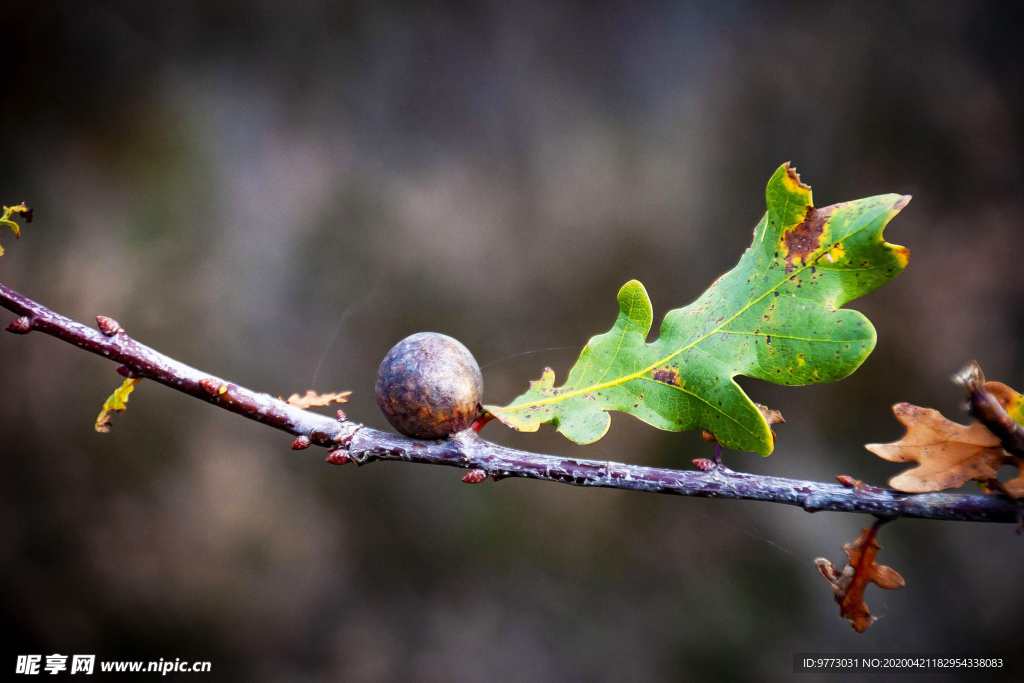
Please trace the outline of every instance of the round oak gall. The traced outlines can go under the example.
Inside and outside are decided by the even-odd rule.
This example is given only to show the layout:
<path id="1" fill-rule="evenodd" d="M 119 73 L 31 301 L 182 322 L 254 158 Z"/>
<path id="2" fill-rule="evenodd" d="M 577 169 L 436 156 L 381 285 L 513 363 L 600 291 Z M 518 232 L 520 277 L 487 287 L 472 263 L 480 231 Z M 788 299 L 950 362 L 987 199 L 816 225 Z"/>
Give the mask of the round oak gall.
<path id="1" fill-rule="evenodd" d="M 479 414 L 483 383 L 479 366 L 468 349 L 458 341 L 443 334 L 427 332 L 411 335 L 394 346 L 386 356 L 380 367 L 376 384 L 376 395 L 379 406 L 392 426 L 406 436 L 423 439 L 438 439 L 470 427 Z"/>

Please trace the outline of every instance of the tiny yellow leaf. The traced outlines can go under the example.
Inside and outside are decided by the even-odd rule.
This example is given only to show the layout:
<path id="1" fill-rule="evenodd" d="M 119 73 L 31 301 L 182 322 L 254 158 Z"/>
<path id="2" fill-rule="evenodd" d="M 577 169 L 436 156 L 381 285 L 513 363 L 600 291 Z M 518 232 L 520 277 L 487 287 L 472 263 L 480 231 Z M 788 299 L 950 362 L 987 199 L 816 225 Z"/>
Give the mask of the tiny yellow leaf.
<path id="1" fill-rule="evenodd" d="M 23 214 L 26 222 L 31 222 L 32 218 L 32 210 L 27 207 L 22 203 L 12 207 L 4 206 L 2 215 L 0 215 L 0 226 L 7 225 L 15 234 L 16 238 L 20 236 L 20 226 L 12 218 L 13 214 L 18 213 Z M 0 246 L 0 256 L 4 255 L 4 250 Z"/>
<path id="2" fill-rule="evenodd" d="M 107 433 L 111 430 L 112 417 L 114 413 L 123 413 L 126 409 L 126 404 L 131 393 L 134 389 L 135 385 L 142 381 L 140 377 L 139 378 L 126 379 L 118 389 L 105 401 L 102 411 L 98 417 L 95 426 L 96 431 L 102 433 Z"/>

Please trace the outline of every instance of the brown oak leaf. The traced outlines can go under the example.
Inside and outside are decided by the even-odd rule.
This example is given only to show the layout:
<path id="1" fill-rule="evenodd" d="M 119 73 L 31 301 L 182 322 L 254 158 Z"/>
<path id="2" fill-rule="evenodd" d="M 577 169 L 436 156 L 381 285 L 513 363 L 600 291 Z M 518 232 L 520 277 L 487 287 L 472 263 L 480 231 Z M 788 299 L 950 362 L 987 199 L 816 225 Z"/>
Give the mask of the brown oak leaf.
<path id="1" fill-rule="evenodd" d="M 995 477 L 1006 456 L 997 437 L 981 424 L 966 426 L 948 420 L 937 410 L 918 407 L 907 403 L 898 403 L 893 408 L 894 415 L 908 430 L 901 440 L 888 444 L 866 444 L 866 449 L 888 461 L 920 463 L 918 467 L 905 471 L 889 480 L 889 485 L 898 490 L 911 493 L 931 492 L 957 487 L 972 479 L 986 481 Z"/>
<path id="2" fill-rule="evenodd" d="M 814 559 L 815 566 L 832 588 L 842 618 L 849 620 L 853 629 L 859 633 L 863 632 L 877 619 L 870 614 L 864 599 L 864 592 L 871 582 L 884 589 L 893 590 L 904 587 L 905 581 L 896 571 L 887 566 L 877 565 L 876 554 L 881 548 L 876 539 L 877 527 L 863 529 L 861 535 L 856 541 L 844 545 L 843 550 L 848 554 L 848 560 L 842 571 L 838 571 L 833 563 L 825 558 Z"/>
<path id="3" fill-rule="evenodd" d="M 318 394 L 312 390 L 308 390 L 305 395 L 300 396 L 298 393 L 292 395 L 285 401 L 290 405 L 297 407 L 304 410 L 313 407 L 324 407 L 334 403 L 348 403 L 348 397 L 352 392 L 348 391 L 320 394 Z"/>

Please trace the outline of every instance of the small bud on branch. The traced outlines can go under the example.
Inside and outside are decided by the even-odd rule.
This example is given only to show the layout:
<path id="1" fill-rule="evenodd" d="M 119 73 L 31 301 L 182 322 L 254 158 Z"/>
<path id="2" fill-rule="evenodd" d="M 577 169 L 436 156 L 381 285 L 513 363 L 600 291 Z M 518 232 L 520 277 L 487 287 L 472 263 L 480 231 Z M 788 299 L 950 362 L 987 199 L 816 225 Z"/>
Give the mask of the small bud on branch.
<path id="1" fill-rule="evenodd" d="M 122 364 L 116 368 L 116 372 L 120 375 L 127 378 L 132 379 L 139 377 L 138 373 L 130 367 L 126 365 Z"/>
<path id="2" fill-rule="evenodd" d="M 330 451 L 326 459 L 327 463 L 335 465 L 342 465 L 347 464 L 350 460 L 346 452 L 342 449 Z"/>
<path id="3" fill-rule="evenodd" d="M 104 316 L 97 316 L 97 323 L 98 327 L 103 334 L 108 337 L 112 337 L 120 333 L 124 333 L 123 329 L 117 321 L 111 318 Z"/>
<path id="4" fill-rule="evenodd" d="M 26 316 L 22 316 L 13 321 L 6 326 L 5 330 L 13 334 L 28 334 L 32 329 L 32 324 L 30 318 Z"/>
<path id="5" fill-rule="evenodd" d="M 211 396 L 217 396 L 226 393 L 227 387 L 216 379 L 210 378 L 203 378 L 199 383 L 202 388 Z"/>
<path id="6" fill-rule="evenodd" d="M 462 482 L 472 484 L 477 484 L 486 480 L 487 476 L 486 470 L 478 469 L 471 469 L 461 479 Z"/>

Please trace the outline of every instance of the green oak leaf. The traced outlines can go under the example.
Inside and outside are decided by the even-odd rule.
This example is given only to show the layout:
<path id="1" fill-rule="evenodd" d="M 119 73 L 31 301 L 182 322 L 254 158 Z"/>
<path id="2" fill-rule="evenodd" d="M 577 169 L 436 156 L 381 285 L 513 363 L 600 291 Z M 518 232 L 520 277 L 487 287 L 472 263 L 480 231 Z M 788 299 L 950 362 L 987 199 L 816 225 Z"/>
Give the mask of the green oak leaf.
<path id="1" fill-rule="evenodd" d="M 707 429 L 724 447 L 767 455 L 773 450 L 773 437 L 767 421 L 733 378 L 742 375 L 781 384 L 800 385 L 838 380 L 851 374 L 873 350 L 877 335 L 869 320 L 859 312 L 840 307 L 890 281 L 908 264 L 908 249 L 884 242 L 882 232 L 889 220 L 905 206 L 911 197 L 889 194 L 814 209 L 811 192 L 787 162 L 773 174 L 766 191 L 768 211 L 755 228 L 753 243 L 734 268 L 722 276 L 694 303 L 667 313 L 656 341 L 646 343 L 653 319 L 652 305 L 642 284 L 631 280 L 618 292 L 619 315 L 611 331 L 591 338 L 563 385 L 555 388 L 555 373 L 548 368 L 529 390 L 506 407 L 486 406 L 487 410 L 507 426 L 520 431 L 534 431 L 547 422 L 575 443 L 586 444 L 598 440 L 609 430 L 611 410 L 623 411 L 664 430 Z"/>

